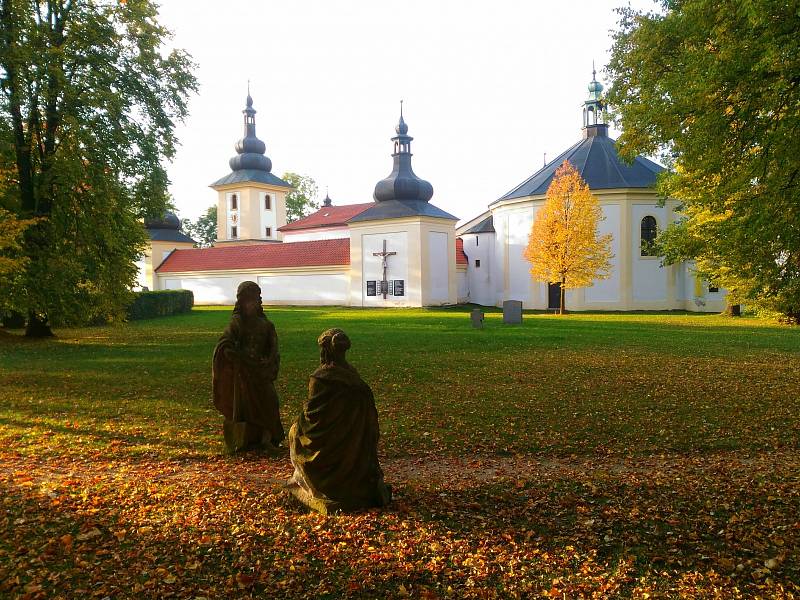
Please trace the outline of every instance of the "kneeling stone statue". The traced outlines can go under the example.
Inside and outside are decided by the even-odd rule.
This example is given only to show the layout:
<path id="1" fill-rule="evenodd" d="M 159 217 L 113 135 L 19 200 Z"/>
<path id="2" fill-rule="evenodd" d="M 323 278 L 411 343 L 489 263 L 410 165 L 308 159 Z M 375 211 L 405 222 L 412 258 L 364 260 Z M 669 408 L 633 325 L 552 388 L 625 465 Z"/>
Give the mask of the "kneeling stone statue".
<path id="1" fill-rule="evenodd" d="M 384 483 L 384 477 L 378 461 L 377 450 L 379 435 L 378 416 L 372 391 L 344 357 L 351 344 L 344 331 L 335 328 L 324 331 L 317 340 L 320 350 L 320 367 L 310 376 L 308 398 L 301 413 L 290 429 L 288 441 L 294 473 L 285 486 L 304 505 L 323 514 L 335 511 L 346 511 L 387 505 L 391 499 L 391 488 Z"/>

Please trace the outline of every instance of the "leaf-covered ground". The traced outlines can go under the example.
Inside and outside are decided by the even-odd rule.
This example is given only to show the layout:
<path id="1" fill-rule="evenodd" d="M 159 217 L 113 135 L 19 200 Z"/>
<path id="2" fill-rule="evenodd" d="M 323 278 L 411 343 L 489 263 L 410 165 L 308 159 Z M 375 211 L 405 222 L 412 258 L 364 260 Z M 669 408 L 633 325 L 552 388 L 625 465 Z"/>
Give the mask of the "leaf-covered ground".
<path id="1" fill-rule="evenodd" d="M 191 315 L 114 327 L 58 331 L 58 339 L 35 342 L 0 334 L 0 597 L 37 598 L 245 597 L 314 598 L 676 597 L 701 598 L 800 597 L 800 331 L 757 320 L 700 315 L 629 314 L 552 316 L 527 314 L 522 327 L 502 326 L 500 314 L 488 314 L 485 330 L 471 330 L 466 309 L 379 311 L 283 308 L 267 310 L 279 331 L 282 359 L 279 389 L 286 428 L 302 405 L 307 378 L 317 362 L 316 335 L 327 326 L 341 325 L 354 341 L 350 357 L 375 392 L 380 416 L 382 465 L 396 496 L 389 510 L 323 517 L 299 510 L 280 490 L 291 469 L 287 456 L 222 455 L 220 418 L 209 405 L 210 352 L 230 313 L 224 309 L 195 310 Z"/>

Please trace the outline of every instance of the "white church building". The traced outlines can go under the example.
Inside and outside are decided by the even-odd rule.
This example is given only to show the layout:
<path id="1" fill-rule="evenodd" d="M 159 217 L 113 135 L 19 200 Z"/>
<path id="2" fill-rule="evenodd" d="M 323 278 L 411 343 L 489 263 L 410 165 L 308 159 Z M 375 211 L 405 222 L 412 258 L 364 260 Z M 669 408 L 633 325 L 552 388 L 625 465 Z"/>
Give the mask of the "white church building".
<path id="1" fill-rule="evenodd" d="M 612 234 L 612 276 L 586 288 L 566 291 L 566 305 L 569 310 L 664 310 L 721 311 L 725 308 L 724 292 L 695 277 L 690 264 L 662 266 L 659 257 L 652 255 L 648 244 L 661 228 L 677 218 L 677 200 L 661 202 L 653 186 L 662 167 L 640 156 L 629 165 L 621 161 L 603 118 L 602 87 L 593 77 L 584 107 L 582 139 L 520 184 L 490 204 L 487 211 L 456 228 L 457 218 L 431 204 L 433 186 L 415 175 L 411 167 L 411 139 L 402 112 L 392 142 L 392 173 L 376 184 L 372 202 L 335 206 L 328 197 L 316 213 L 287 224 L 285 198 L 291 186 L 271 173 L 271 162 L 255 132 L 255 114 L 249 94 L 244 112 L 244 136 L 234 145 L 237 153 L 230 161 L 231 173 L 210 185 L 218 194 L 218 232 L 214 248 L 174 248 L 152 272 L 151 289 L 192 289 L 196 304 L 233 304 L 238 283 L 248 280 L 258 281 L 265 304 L 369 306 L 427 306 L 469 303 L 500 307 L 505 300 L 521 300 L 525 309 L 557 308 L 559 285 L 532 281 L 523 253 L 534 220 L 556 169 L 567 159 L 578 170 L 599 202 L 604 216 L 598 232 Z"/>

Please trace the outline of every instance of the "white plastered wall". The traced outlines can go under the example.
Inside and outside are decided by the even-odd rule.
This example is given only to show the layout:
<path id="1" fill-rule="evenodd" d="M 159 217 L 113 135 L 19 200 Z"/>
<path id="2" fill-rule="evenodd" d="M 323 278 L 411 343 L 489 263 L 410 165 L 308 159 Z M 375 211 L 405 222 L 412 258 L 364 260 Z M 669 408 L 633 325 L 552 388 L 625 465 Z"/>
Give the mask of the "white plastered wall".
<path id="1" fill-rule="evenodd" d="M 408 306 L 412 291 L 411 283 L 409 279 L 409 235 L 407 231 L 387 231 L 379 233 L 366 233 L 361 236 L 362 260 L 361 280 L 364 284 L 361 289 L 360 300 L 362 306 Z M 380 292 L 380 282 L 383 278 L 382 258 L 373 254 L 383 252 L 383 244 L 386 240 L 386 251 L 397 253 L 386 258 L 386 281 L 403 281 L 403 295 L 387 295 L 385 300 Z M 373 281 L 377 282 L 375 295 L 369 297 L 366 282 Z"/>
<path id="2" fill-rule="evenodd" d="M 447 231 L 428 231 L 428 252 L 427 287 L 428 303 L 433 304 L 447 304 L 450 300 L 448 239 Z"/>
<path id="3" fill-rule="evenodd" d="M 468 264 L 465 281 L 467 288 L 466 293 L 467 301 L 486 306 L 495 306 L 495 296 L 493 280 L 493 267 L 495 260 L 495 233 L 465 234 L 461 235 L 464 251 L 468 258 Z M 463 295 L 459 290 L 459 302 L 462 302 Z M 480 261 L 480 266 L 476 266 L 476 261 Z"/>
<path id="4" fill-rule="evenodd" d="M 350 237 L 350 230 L 345 226 L 341 227 L 329 227 L 306 230 L 301 230 L 294 232 L 291 231 L 283 232 L 283 241 L 288 242 L 311 241 L 333 239 L 346 239 Z"/>
<path id="5" fill-rule="evenodd" d="M 595 192 L 605 217 L 598 227 L 599 234 L 611 233 L 613 258 L 610 279 L 597 281 L 591 287 L 567 291 L 566 302 L 568 310 L 659 310 L 682 309 L 700 311 L 718 311 L 724 308 L 725 291 L 709 292 L 707 283 L 701 290 L 685 264 L 661 267 L 659 257 L 640 257 L 640 220 L 647 215 L 655 216 L 660 230 L 675 218 L 676 201 L 670 200 L 660 207 L 656 193 L 649 190 L 599 190 Z M 469 241 L 470 235 L 464 235 L 465 251 L 470 259 L 468 279 L 472 301 L 482 303 L 476 298 L 487 299 L 486 303 L 501 306 L 505 299 L 521 300 L 525 308 L 547 308 L 547 284 L 532 281 L 529 274 L 529 264 L 522 255 L 537 208 L 544 204 L 544 196 L 517 200 L 495 205 L 492 209 L 495 232 L 489 277 L 477 276 L 471 253 L 477 250 Z"/>
<path id="6" fill-rule="evenodd" d="M 458 303 L 462 304 L 470 302 L 469 291 L 469 287 L 467 279 L 467 270 L 466 265 L 458 265 L 457 270 L 457 299 Z"/>
<path id="7" fill-rule="evenodd" d="M 262 299 L 265 304 L 306 305 L 349 305 L 349 279 L 347 266 L 341 267 L 313 267 L 302 269 L 252 270 L 247 271 L 204 273 L 171 273 L 158 276 L 160 289 L 187 289 L 193 292 L 195 305 L 230 305 L 235 303 L 237 287 L 244 281 L 256 281 L 262 288 Z"/>
<path id="8" fill-rule="evenodd" d="M 455 249 L 455 222 L 449 219 L 416 216 L 412 217 L 351 223 L 350 227 L 351 291 L 351 306 L 420 306 L 454 304 L 457 300 L 457 287 Z M 393 275 L 396 271 L 404 275 L 404 296 L 389 296 L 384 300 L 382 295 L 367 296 L 368 281 L 381 281 L 381 258 L 373 255 L 381 251 L 383 238 L 387 240 L 387 250 L 399 253 L 387 259 L 387 279 L 401 279 Z M 447 283 L 447 298 L 440 289 L 436 299 L 431 299 L 429 287 L 433 268 Z M 440 248 L 442 238 L 433 234 L 445 234 L 446 271 L 441 257 L 431 258 L 431 239 Z M 390 241 L 397 234 L 394 242 Z"/>

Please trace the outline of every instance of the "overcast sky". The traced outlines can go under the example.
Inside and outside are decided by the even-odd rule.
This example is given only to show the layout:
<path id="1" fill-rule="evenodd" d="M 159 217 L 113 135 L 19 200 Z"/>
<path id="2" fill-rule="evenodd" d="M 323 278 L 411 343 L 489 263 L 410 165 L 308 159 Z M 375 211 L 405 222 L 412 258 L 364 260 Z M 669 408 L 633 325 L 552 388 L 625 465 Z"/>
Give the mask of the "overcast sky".
<path id="1" fill-rule="evenodd" d="M 181 217 L 195 218 L 216 202 L 216 193 L 207 185 L 228 173 L 235 142 L 242 134 L 242 116 L 249 78 L 254 104 L 258 137 L 264 141 L 276 175 L 289 171 L 311 176 L 319 186 L 321 200 L 327 187 L 335 205 L 372 201 L 373 185 L 392 171 L 391 144 L 402 98 L 412 144 L 414 172 L 434 185 L 433 204 L 466 221 L 542 167 L 544 152 L 549 160 L 580 139 L 581 113 L 594 59 L 600 81 L 607 86 L 603 71 L 618 18 L 615 8 L 625 0 L 561 0 L 553 3 L 534 0 L 408 0 L 403 2 L 324 0 L 258 1 L 162 0 L 161 21 L 175 33 L 173 45 L 186 49 L 196 61 L 200 92 L 190 100 L 190 117 L 176 129 L 182 145 L 169 169 L 172 194 Z M 630 0 L 634 8 L 653 8 L 650 0 Z"/>

